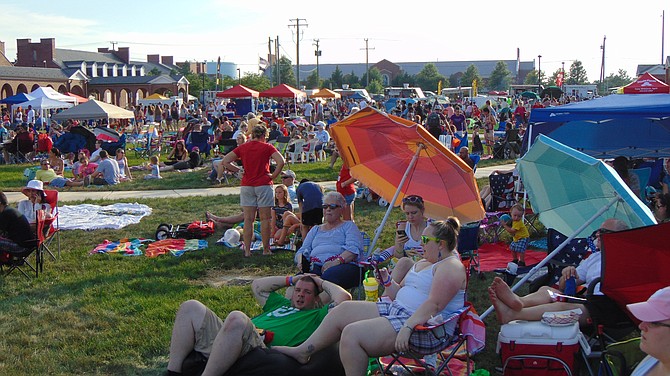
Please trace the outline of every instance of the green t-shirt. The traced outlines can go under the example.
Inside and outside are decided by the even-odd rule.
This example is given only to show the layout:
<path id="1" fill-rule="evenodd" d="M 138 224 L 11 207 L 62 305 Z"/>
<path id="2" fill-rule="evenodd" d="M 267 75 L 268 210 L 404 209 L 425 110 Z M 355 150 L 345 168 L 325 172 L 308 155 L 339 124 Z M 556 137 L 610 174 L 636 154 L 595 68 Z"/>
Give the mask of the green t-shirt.
<path id="1" fill-rule="evenodd" d="M 300 310 L 291 306 L 291 301 L 278 293 L 271 292 L 263 308 L 262 314 L 252 319 L 253 324 L 258 328 L 274 332 L 274 338 L 270 345 L 273 346 L 296 346 L 302 343 L 314 332 L 328 312 L 328 307 L 327 305 L 320 308 L 308 310 Z"/>

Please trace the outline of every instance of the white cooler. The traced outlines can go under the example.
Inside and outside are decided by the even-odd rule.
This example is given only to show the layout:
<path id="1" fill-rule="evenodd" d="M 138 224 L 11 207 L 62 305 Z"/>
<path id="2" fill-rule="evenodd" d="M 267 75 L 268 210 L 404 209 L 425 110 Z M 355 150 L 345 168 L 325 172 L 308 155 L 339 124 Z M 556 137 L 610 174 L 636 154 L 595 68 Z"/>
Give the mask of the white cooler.
<path id="1" fill-rule="evenodd" d="M 551 326 L 539 321 L 514 321 L 501 326 L 496 349 L 497 353 L 501 353 L 504 376 L 533 375 L 575 375 L 575 362 L 583 336 L 580 331 L 578 322 L 562 326 Z"/>

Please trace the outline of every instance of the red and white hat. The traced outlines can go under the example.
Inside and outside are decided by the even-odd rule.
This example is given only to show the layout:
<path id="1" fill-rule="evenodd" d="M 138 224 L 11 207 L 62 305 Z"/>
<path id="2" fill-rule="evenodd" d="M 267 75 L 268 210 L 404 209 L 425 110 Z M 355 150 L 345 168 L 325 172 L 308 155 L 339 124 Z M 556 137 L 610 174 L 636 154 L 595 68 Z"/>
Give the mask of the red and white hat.
<path id="1" fill-rule="evenodd" d="M 628 304 L 627 307 L 632 314 L 638 319 L 645 322 L 652 322 L 668 320 L 670 319 L 670 286 L 669 286 L 655 292 L 647 301 L 633 304 Z"/>

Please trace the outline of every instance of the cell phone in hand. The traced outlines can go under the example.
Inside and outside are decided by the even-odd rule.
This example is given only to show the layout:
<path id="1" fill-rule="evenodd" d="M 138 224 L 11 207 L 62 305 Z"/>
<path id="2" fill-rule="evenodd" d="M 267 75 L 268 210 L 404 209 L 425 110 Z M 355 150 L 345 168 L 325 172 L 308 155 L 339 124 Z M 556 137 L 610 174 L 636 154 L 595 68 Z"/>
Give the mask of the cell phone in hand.
<path id="1" fill-rule="evenodd" d="M 397 234 L 400 236 L 406 236 L 406 234 L 404 230 L 397 230 Z"/>

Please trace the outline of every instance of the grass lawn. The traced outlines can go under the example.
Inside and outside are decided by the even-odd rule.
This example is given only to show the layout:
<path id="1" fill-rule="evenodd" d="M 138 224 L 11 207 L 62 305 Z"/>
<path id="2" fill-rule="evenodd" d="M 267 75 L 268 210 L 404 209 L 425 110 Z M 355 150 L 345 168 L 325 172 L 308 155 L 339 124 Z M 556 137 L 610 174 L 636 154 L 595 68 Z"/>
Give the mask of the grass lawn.
<path id="1" fill-rule="evenodd" d="M 89 255 L 89 251 L 106 239 L 113 241 L 125 238 L 140 237 L 151 238 L 160 223 L 184 223 L 204 218 L 205 209 L 224 215 L 239 212 L 239 196 L 219 196 L 170 199 L 126 200 L 149 205 L 154 212 L 137 224 L 119 230 L 67 231 L 62 232 L 62 258 L 57 261 L 46 259 L 44 273 L 37 279 L 27 279 L 16 272 L 0 280 L 0 293 L 3 297 L 0 312 L 6 319 L 1 321 L 0 358 L 0 375 L 162 375 L 166 367 L 172 323 L 179 304 L 188 299 L 199 299 L 223 317 L 234 308 L 252 315 L 260 312 L 249 290 L 248 281 L 258 276 L 293 273 L 292 254 L 282 252 L 270 257 L 255 256 L 250 259 L 242 258 L 242 250 L 232 250 L 215 244 L 220 232 L 208 239 L 210 247 L 204 251 L 188 252 L 181 257 L 165 256 L 154 258 L 113 255 Z M 158 182 L 135 182 L 120 184 L 118 190 L 211 187 L 204 179 L 205 172 L 165 174 L 165 180 Z M 357 225 L 373 237 L 386 209 L 360 200 L 356 206 Z M 500 363 L 494 353 L 498 327 L 492 314 L 487 321 L 487 349 L 475 358 L 478 368 L 491 369 Z M 340 164 L 329 170 L 327 162 L 291 166 L 300 178 L 308 177 L 318 181 L 335 180 Z M 493 276 L 486 273 L 486 280 L 470 279 L 469 298 L 481 313 L 489 306 L 486 289 Z M 0 180 L 3 190 L 18 190 L 26 183 L 21 173 L 26 166 L 0 166 Z M 381 248 L 391 246 L 393 237 L 393 226 L 386 226 L 378 243 Z M 394 209 L 388 221 L 394 224 L 401 216 L 400 209 Z M 108 200 L 88 203 L 111 204 Z"/>

